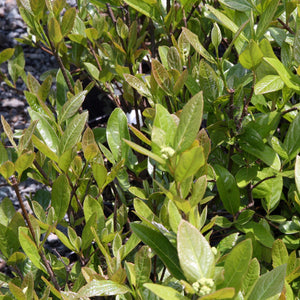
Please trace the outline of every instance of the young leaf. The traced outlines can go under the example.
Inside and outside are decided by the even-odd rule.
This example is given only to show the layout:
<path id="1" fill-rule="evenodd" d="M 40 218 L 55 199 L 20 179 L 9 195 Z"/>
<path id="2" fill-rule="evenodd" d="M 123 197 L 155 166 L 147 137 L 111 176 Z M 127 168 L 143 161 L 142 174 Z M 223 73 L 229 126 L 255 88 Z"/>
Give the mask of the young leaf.
<path id="1" fill-rule="evenodd" d="M 186 28 L 182 28 L 182 32 L 184 36 L 199 54 L 211 63 L 215 64 L 216 63 L 214 59 L 211 55 L 203 46 L 199 41 L 199 40 L 196 34 L 195 34 Z"/>
<path id="2" fill-rule="evenodd" d="M 76 11 L 75 7 L 71 7 L 73 8 L 69 8 L 64 14 L 63 19 L 62 17 L 61 30 L 62 36 L 66 36 L 72 29 L 73 28 L 76 16 Z"/>
<path id="3" fill-rule="evenodd" d="M 38 130 L 42 138 L 45 143 L 54 153 L 58 153 L 59 145 L 59 139 L 57 134 L 55 130 L 52 125 L 52 122 L 44 115 L 29 108 L 28 107 L 28 111 L 30 116 L 32 120 L 38 120 L 37 127 Z"/>
<path id="4" fill-rule="evenodd" d="M 15 49 L 13 48 L 8 48 L 4 49 L 4 50 L 0 52 L 0 65 L 4 62 L 8 60 L 13 56 Z"/>
<path id="5" fill-rule="evenodd" d="M 300 194 L 300 157 L 298 154 L 296 158 L 295 169 L 295 180 L 297 189 L 299 194 Z"/>
<path id="6" fill-rule="evenodd" d="M 273 268 L 275 268 L 281 265 L 289 263 L 288 262 L 289 257 L 287 249 L 283 241 L 278 239 L 278 240 L 275 241 L 272 248 L 272 254 Z"/>
<path id="7" fill-rule="evenodd" d="M 173 148 L 176 149 L 176 152 L 179 153 L 184 151 L 190 147 L 196 138 L 199 131 L 202 120 L 203 106 L 203 96 L 202 92 L 200 92 L 193 97 L 192 97 L 184 107 L 180 116 L 180 121 L 175 134 Z"/>
<path id="8" fill-rule="evenodd" d="M 54 182 L 52 188 L 51 200 L 51 204 L 55 211 L 55 216 L 57 221 L 59 221 L 64 218 L 65 215 L 68 209 L 70 201 L 70 189 L 68 180 L 66 176 L 66 175 L 61 174 Z"/>
<path id="9" fill-rule="evenodd" d="M 108 121 L 106 133 L 107 137 L 107 141 L 109 145 L 110 149 L 113 154 L 115 160 L 119 162 L 122 158 L 128 161 L 129 148 L 127 144 L 122 140 L 125 139 L 129 140 L 130 138 L 129 132 L 127 124 L 127 119 L 125 114 L 120 108 L 116 108 L 111 115 Z"/>
<path id="10" fill-rule="evenodd" d="M 127 286 L 118 283 L 110 280 L 97 280 L 95 279 L 90 282 L 81 288 L 78 292 L 78 296 L 84 298 L 88 297 L 105 296 L 109 296 L 120 295 L 128 293 L 131 291 Z"/>
<path id="11" fill-rule="evenodd" d="M 164 286 L 159 284 L 147 283 L 143 285 L 145 287 L 151 291 L 161 299 L 166 300 L 174 299 L 179 300 L 187 300 L 190 299 L 186 297 L 174 289 L 168 286 Z"/>
<path id="12" fill-rule="evenodd" d="M 81 134 L 87 121 L 88 116 L 88 112 L 84 112 L 81 114 L 76 115 L 68 125 L 65 131 L 62 136 L 60 144 L 60 152 L 61 154 L 65 152 L 67 150 L 75 146 L 79 141 L 81 137 Z"/>
<path id="13" fill-rule="evenodd" d="M 152 59 L 152 73 L 157 83 L 167 94 L 171 94 L 171 83 L 169 74 L 165 68 L 158 60 L 154 59 Z"/>
<path id="14" fill-rule="evenodd" d="M 179 261 L 177 251 L 165 236 L 161 233 L 146 226 L 142 224 L 135 223 L 131 223 L 130 225 L 133 232 L 147 245 L 152 248 L 164 263 L 170 272 L 175 278 L 180 279 L 185 279 L 185 277 L 181 270 L 179 266 Z"/>
<path id="15" fill-rule="evenodd" d="M 266 32 L 269 26 L 273 19 L 276 12 L 278 6 L 280 2 L 279 0 L 274 0 L 267 2 L 269 3 L 267 7 L 265 7 L 261 16 L 260 17 L 258 25 L 256 31 L 256 40 L 260 40 L 261 38 Z"/>
<path id="16" fill-rule="evenodd" d="M 15 167 L 13 163 L 14 162 L 8 161 L 7 161 L 3 163 L 0 168 L 0 174 L 7 180 L 13 175 L 15 171 Z"/>
<path id="17" fill-rule="evenodd" d="M 248 45 L 244 51 L 243 51 L 239 57 L 239 60 L 242 66 L 247 69 L 254 70 L 256 69 L 261 62 L 263 58 L 263 54 L 258 46 L 255 41 L 251 40 L 250 41 Z"/>
<path id="18" fill-rule="evenodd" d="M 300 137 L 298 133 L 298 131 L 300 124 L 300 113 L 298 113 L 296 117 L 290 125 L 285 137 L 284 142 L 283 144 L 289 156 L 290 161 L 291 160 L 296 157 L 297 153 L 298 154 L 300 147 Z"/>
<path id="19" fill-rule="evenodd" d="M 138 288 L 142 287 L 143 284 L 150 281 L 151 267 L 151 259 L 149 256 L 149 248 L 145 246 L 143 246 L 137 253 L 135 256 L 134 261 L 135 270 L 136 278 L 136 287 Z"/>
<path id="20" fill-rule="evenodd" d="M 63 39 L 59 22 L 53 17 L 49 20 L 48 25 L 48 32 L 50 40 L 56 45 Z"/>
<path id="21" fill-rule="evenodd" d="M 13 135 L 13 134 L 12 130 L 10 126 L 3 116 L 2 114 L 1 116 L 1 121 L 4 131 L 13 147 L 16 149 L 17 149 L 17 146 L 14 140 Z"/>
<path id="22" fill-rule="evenodd" d="M 87 93 L 87 91 L 83 91 L 75 95 L 66 102 L 63 106 L 61 112 L 59 116 L 59 123 L 61 123 L 71 118 L 78 111 L 82 104 L 84 100 Z"/>
<path id="23" fill-rule="evenodd" d="M 202 234 L 193 226 L 186 221 L 182 220 L 178 228 L 177 238 L 178 250 L 178 254 L 181 267 L 187 279 L 191 282 L 195 282 L 202 278 L 212 278 L 214 274 L 215 262 L 215 258 L 209 244 Z"/>
<path id="24" fill-rule="evenodd" d="M 143 81 L 135 76 L 134 76 L 130 74 L 125 74 L 123 75 L 128 84 L 135 89 L 136 89 L 139 94 L 147 98 L 151 98 L 152 97 L 151 92 Z"/>
<path id="25" fill-rule="evenodd" d="M 220 197 L 226 210 L 233 215 L 238 212 L 240 204 L 240 193 L 236 183 L 235 179 L 231 173 L 226 169 L 219 165 L 214 166 L 214 167 L 217 177 L 217 186 Z"/>
<path id="26" fill-rule="evenodd" d="M 248 300 L 261 300 L 270 299 L 271 297 L 275 297 L 271 299 L 278 299 L 283 289 L 284 285 L 284 280 L 286 272 L 286 264 L 279 266 L 271 271 L 262 275 L 257 281 L 251 293 L 248 298 Z"/>
<path id="27" fill-rule="evenodd" d="M 33 162 L 35 157 L 35 153 L 31 151 L 28 151 L 19 156 L 16 162 L 15 163 L 15 168 L 18 173 L 19 177 L 20 177 L 24 170 L 25 170 L 31 166 Z"/>
<path id="28" fill-rule="evenodd" d="M 189 150 L 187 150 L 181 153 L 179 157 L 179 160 L 176 166 L 175 171 L 175 180 L 178 182 L 182 182 L 189 177 L 194 176 L 199 169 L 205 164 L 205 159 L 202 147 L 194 147 Z"/>
<path id="29" fill-rule="evenodd" d="M 264 77 L 255 84 L 254 91 L 256 95 L 268 93 L 273 92 L 280 90 L 284 87 L 284 83 L 280 77 L 279 75 L 267 75 Z"/>

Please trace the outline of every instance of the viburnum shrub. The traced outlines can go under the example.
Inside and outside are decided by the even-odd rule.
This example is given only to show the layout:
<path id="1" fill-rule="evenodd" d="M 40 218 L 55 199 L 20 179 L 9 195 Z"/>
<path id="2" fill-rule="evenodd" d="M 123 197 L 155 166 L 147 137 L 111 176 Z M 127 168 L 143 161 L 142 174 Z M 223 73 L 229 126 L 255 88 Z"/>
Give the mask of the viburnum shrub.
<path id="1" fill-rule="evenodd" d="M 8 63 L 8 74 L 1 73 L 1 80 L 14 90 L 20 76 L 26 85 L 25 95 L 31 124 L 21 132 L 13 132 L 7 121 L 1 116 L 0 174 L 15 190 L 22 212 L 16 211 L 10 199 L 4 198 L 0 205 L 0 253 L 12 275 L 1 273 L 0 299 L 105 299 L 225 299 L 269 300 L 274 299 L 300 299 L 300 217 L 300 115 L 299 110 L 300 76 L 300 6 L 296 0 L 229 0 L 209 1 L 187 0 L 110 0 L 79 0 L 74 8 L 63 0 L 18 0 L 19 11 L 27 27 L 28 36 L 18 39 L 19 46 L 1 51 L 0 63 Z M 115 107 L 104 127 L 89 128 L 88 112 L 81 107 L 92 89 L 106 94 Z M 24 71 L 25 62 L 22 45 L 40 48 L 56 58 L 58 68 L 49 70 L 38 78 Z M 29 177 L 48 187 L 23 200 L 20 192 L 20 183 Z M 44 246 L 50 234 L 56 236 L 73 257 Z M 133 122 L 128 122 L 128 112 L 135 117 Z M 31 212 L 24 206 L 25 199 L 30 204 Z M 95 107 L 100 105 L 95 97 Z"/>

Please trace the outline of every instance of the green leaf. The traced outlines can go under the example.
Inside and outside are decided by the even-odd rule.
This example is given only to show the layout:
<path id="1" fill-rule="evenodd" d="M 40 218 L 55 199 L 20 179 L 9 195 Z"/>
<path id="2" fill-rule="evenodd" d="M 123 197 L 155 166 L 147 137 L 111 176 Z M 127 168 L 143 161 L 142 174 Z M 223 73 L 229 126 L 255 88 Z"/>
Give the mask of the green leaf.
<path id="1" fill-rule="evenodd" d="M 161 233 L 146 226 L 142 224 L 135 223 L 131 223 L 130 225 L 133 232 L 147 245 L 152 248 L 160 258 L 174 277 L 178 279 L 185 279 L 185 277 L 181 270 L 179 266 L 179 261 L 177 251 L 165 236 Z"/>
<path id="2" fill-rule="evenodd" d="M 275 268 L 281 265 L 286 264 L 288 263 L 289 257 L 287 249 L 283 241 L 278 239 L 278 240 L 275 241 L 272 248 L 272 254 L 273 268 Z"/>
<path id="3" fill-rule="evenodd" d="M 190 198 L 189 201 L 191 205 L 191 207 L 193 207 L 200 203 L 200 202 L 203 198 L 206 190 L 207 184 L 207 179 L 205 175 L 200 177 L 194 182 L 194 183 L 192 187 L 192 193 Z"/>
<path id="4" fill-rule="evenodd" d="M 200 145 L 200 147 L 194 147 L 181 153 L 179 157 L 179 160 L 176 166 L 175 171 L 175 180 L 178 182 L 182 182 L 189 177 L 194 176 L 199 169 L 205 164 L 205 159 L 203 149 Z"/>
<path id="5" fill-rule="evenodd" d="M 15 49 L 13 48 L 8 48 L 4 49 L 4 50 L 0 52 L 0 65 L 4 62 L 8 60 L 13 56 Z"/>
<path id="6" fill-rule="evenodd" d="M 182 71 L 182 67 L 180 55 L 179 54 L 177 48 L 176 48 L 172 46 L 169 50 L 167 54 L 167 59 L 169 68 L 172 69 L 178 70 L 180 72 Z"/>
<path id="7" fill-rule="evenodd" d="M 168 286 L 164 286 L 159 284 L 147 283 L 143 285 L 145 286 L 144 287 L 148 289 L 161 298 L 160 299 L 167 300 L 174 299 L 182 300 L 186 300 L 190 299 L 186 297 L 174 289 Z"/>
<path id="8" fill-rule="evenodd" d="M 166 161 L 164 159 L 150 151 L 140 146 L 139 145 L 132 142 L 124 139 L 125 144 L 126 143 L 132 148 L 138 152 L 150 157 L 159 163 L 163 165 L 165 165 Z"/>
<path id="9" fill-rule="evenodd" d="M 1 121 L 3 128 L 4 131 L 7 137 L 14 148 L 17 149 L 17 146 L 14 140 L 13 134 L 12 130 L 10 126 L 3 116 L 2 114 L 1 116 Z"/>
<path id="10" fill-rule="evenodd" d="M 256 95 L 268 93 L 273 92 L 280 90 L 284 87 L 284 83 L 280 77 L 279 75 L 265 75 L 260 81 L 255 84 L 254 91 Z"/>
<path id="11" fill-rule="evenodd" d="M 81 114 L 76 115 L 68 125 L 62 136 L 60 144 L 60 152 L 61 154 L 73 147 L 78 143 L 81 137 L 82 132 L 87 121 L 88 116 L 88 112 L 84 112 Z"/>
<path id="12" fill-rule="evenodd" d="M 255 147 L 254 146 L 244 142 L 241 142 L 240 145 L 241 149 L 256 157 L 261 160 L 276 171 L 279 171 L 281 167 L 281 163 L 280 159 L 278 155 L 272 148 L 267 145 L 262 144 L 264 150 L 260 150 Z"/>
<path id="13" fill-rule="evenodd" d="M 219 2 L 234 10 L 245 12 L 249 11 L 254 8 L 251 2 L 250 3 L 246 0 L 219 0 Z"/>
<path id="14" fill-rule="evenodd" d="M 169 221 L 172 231 L 175 232 L 177 235 L 179 225 L 182 219 L 181 215 L 177 207 L 173 201 L 169 199 L 168 206 Z"/>
<path id="15" fill-rule="evenodd" d="M 284 285 L 284 281 L 286 270 L 286 264 L 284 265 L 278 266 L 278 267 L 269 272 L 262 275 L 257 281 L 249 297 L 248 296 L 248 300 L 263 300 L 268 299 L 272 297 L 274 297 L 274 299 L 278 299 L 283 289 Z"/>
<path id="16" fill-rule="evenodd" d="M 203 300 L 207 300 L 224 299 L 230 299 L 234 297 L 235 292 L 234 288 L 222 288 L 224 289 L 220 289 L 208 295 L 203 296 L 199 299 Z"/>
<path id="17" fill-rule="evenodd" d="M 58 157 L 55 152 L 54 152 L 44 143 L 37 137 L 34 135 L 32 135 L 32 139 L 33 143 L 38 150 L 46 156 L 52 160 L 56 162 L 58 162 Z"/>
<path id="18" fill-rule="evenodd" d="M 217 165 L 213 167 L 215 171 L 217 176 L 216 181 L 219 194 L 225 208 L 228 212 L 234 215 L 235 214 L 239 211 L 240 201 L 240 193 L 236 183 L 235 179 L 231 173 L 226 169 L 219 165 Z"/>
<path id="19" fill-rule="evenodd" d="M 242 285 L 242 291 L 243 291 L 245 295 L 249 295 L 250 291 L 251 292 L 254 285 L 259 277 L 260 273 L 260 265 L 257 259 L 255 258 L 254 258 L 250 261 L 247 272 L 243 278 Z"/>
<path id="20" fill-rule="evenodd" d="M 129 30 L 127 25 L 125 24 L 121 18 L 118 18 L 116 24 L 116 29 L 118 34 L 120 38 L 124 40 L 127 39 Z"/>
<path id="21" fill-rule="evenodd" d="M 110 280 L 97 280 L 95 279 L 90 282 L 81 288 L 78 292 L 78 296 L 81 297 L 88 297 L 105 296 L 109 296 L 120 295 L 125 294 L 130 292 L 130 289 L 126 286 Z"/>
<path id="22" fill-rule="evenodd" d="M 300 146 L 300 137 L 299 133 L 300 119 L 300 113 L 298 113 L 296 117 L 290 125 L 285 137 L 283 145 L 287 151 L 290 160 L 291 160 L 296 157 L 296 156 L 299 152 Z"/>
<path id="23" fill-rule="evenodd" d="M 199 41 L 199 40 L 196 34 L 195 34 L 186 28 L 182 27 L 182 32 L 185 37 L 198 53 L 208 61 L 211 63 L 216 64 L 216 63 L 215 59 L 211 55 L 204 47 Z"/>
<path id="24" fill-rule="evenodd" d="M 7 161 L 1 165 L 0 170 L 0 174 L 7 180 L 13 175 L 15 171 L 15 167 L 13 163 L 11 161 Z"/>
<path id="25" fill-rule="evenodd" d="M 255 167 L 248 167 L 240 168 L 236 174 L 235 178 L 236 178 L 237 185 L 239 188 L 243 188 L 247 186 L 251 181 L 251 180 L 255 178 L 257 174 L 258 169 L 255 165 Z"/>
<path id="26" fill-rule="evenodd" d="M 59 145 L 59 139 L 57 134 L 55 130 L 52 126 L 52 122 L 44 115 L 29 108 L 28 107 L 28 111 L 30 116 L 33 121 L 38 119 L 37 128 L 43 140 L 50 150 L 57 154 L 58 153 Z"/>
<path id="27" fill-rule="evenodd" d="M 18 173 L 19 177 L 20 177 L 24 170 L 25 170 L 30 167 L 31 167 L 35 157 L 35 153 L 31 151 L 29 151 L 22 154 L 22 155 L 18 157 L 17 161 L 15 163 L 15 168 Z"/>
<path id="28" fill-rule="evenodd" d="M 152 59 L 152 73 L 154 78 L 157 83 L 167 94 L 171 95 L 171 83 L 169 74 L 165 68 L 158 60 L 154 59 Z"/>
<path id="29" fill-rule="evenodd" d="M 297 154 L 295 165 L 295 181 L 298 192 L 300 195 L 300 156 L 298 155 Z"/>
<path id="30" fill-rule="evenodd" d="M 151 1 L 143 0 L 125 0 L 126 3 L 133 8 L 139 12 L 143 14 L 158 23 L 162 25 L 163 23 L 163 18 L 162 18 L 160 10 L 157 8 L 159 7 L 156 0 L 149 2 Z"/>
<path id="31" fill-rule="evenodd" d="M 148 205 L 142 200 L 137 198 L 135 198 L 134 201 L 134 207 L 136 214 L 142 218 L 150 221 L 151 222 L 154 220 L 155 216 L 155 215 Z"/>
<path id="32" fill-rule="evenodd" d="M 96 163 L 93 163 L 92 166 L 93 175 L 97 183 L 99 189 L 101 190 L 103 187 L 106 181 L 107 177 L 107 170 L 104 165 Z"/>
<path id="33" fill-rule="evenodd" d="M 84 100 L 87 93 L 87 91 L 83 91 L 79 93 L 70 98 L 63 106 L 61 112 L 59 116 L 59 123 L 61 123 L 68 120 L 69 119 L 74 116 L 81 106 Z"/>
<path id="34" fill-rule="evenodd" d="M 139 94 L 147 98 L 151 98 L 152 97 L 151 92 L 145 83 L 140 79 L 130 74 L 124 74 L 123 76 L 128 84 L 135 89 L 136 89 Z"/>
<path id="35" fill-rule="evenodd" d="M 239 32 L 238 37 L 236 39 L 235 46 L 237 49 L 237 50 L 239 54 L 243 47 L 245 41 L 248 41 L 246 37 L 243 32 L 240 32 L 239 31 L 239 26 L 238 26 L 228 17 L 219 10 L 214 8 L 213 6 L 206 4 L 205 7 L 207 9 L 214 15 L 214 18 L 213 19 L 218 21 L 218 23 L 219 23 L 228 29 L 235 34 Z"/>
<path id="36" fill-rule="evenodd" d="M 150 277 L 152 265 L 151 264 L 151 259 L 149 256 L 149 248 L 145 246 L 143 246 L 136 254 L 134 259 L 134 263 L 136 278 L 136 288 L 140 288 L 145 283 L 150 281 Z"/>
<path id="37" fill-rule="evenodd" d="M 9 285 L 9 289 L 15 298 L 17 300 L 27 300 L 26 296 L 20 287 L 19 287 L 12 283 L 14 282 L 9 282 L 8 287 Z"/>
<path id="38" fill-rule="evenodd" d="M 190 99 L 183 109 L 180 116 L 180 121 L 175 134 L 173 148 L 176 149 L 176 152 L 179 153 L 184 151 L 190 147 L 196 138 L 199 131 L 202 120 L 203 106 L 203 96 L 202 92 L 200 92 Z"/>
<path id="39" fill-rule="evenodd" d="M 61 32 L 62 36 L 66 36 L 72 29 L 73 28 L 76 16 L 76 11 L 75 7 L 73 7 L 66 10 L 62 19 L 61 28 Z"/>
<path id="40" fill-rule="evenodd" d="M 67 175 L 61 174 L 54 182 L 52 188 L 51 200 L 51 204 L 55 211 L 55 216 L 57 221 L 59 221 L 63 219 L 68 209 L 70 201 L 70 189 L 68 180 L 66 176 Z"/>
<path id="41" fill-rule="evenodd" d="M 244 68 L 252 70 L 255 70 L 261 62 L 263 58 L 263 54 L 260 49 L 256 42 L 252 40 L 251 39 L 248 45 L 244 51 L 243 51 L 239 57 L 239 61 Z"/>
<path id="42" fill-rule="evenodd" d="M 246 275 L 250 261 L 252 257 L 252 244 L 250 238 L 236 245 L 226 258 L 224 266 L 224 280 L 219 288 L 230 287 L 235 288 L 236 294 L 240 290 L 245 275 Z"/>
<path id="43" fill-rule="evenodd" d="M 260 242 L 263 245 L 271 249 L 274 241 L 274 239 L 272 235 L 269 230 L 266 229 L 262 224 L 254 222 L 255 221 L 251 221 L 241 226 L 238 227 L 244 232 L 247 233 L 253 233 L 256 240 Z"/>
<path id="44" fill-rule="evenodd" d="M 47 274 L 47 273 L 43 265 L 42 265 L 40 256 L 36 245 L 29 235 L 29 229 L 25 227 L 19 227 L 19 240 L 22 248 L 25 253 L 35 266 L 39 269 L 43 271 Z"/>
<path id="45" fill-rule="evenodd" d="M 185 276 L 190 282 L 194 282 L 202 278 L 210 278 L 214 275 L 215 259 L 214 255 L 211 249 L 209 244 L 203 235 L 193 226 L 186 221 L 182 220 L 179 226 L 177 236 L 177 241 L 178 253 L 180 264 Z"/>
<path id="46" fill-rule="evenodd" d="M 271 1 L 267 1 L 269 2 L 268 6 L 264 8 L 263 12 L 260 17 L 259 20 L 256 31 L 256 40 L 260 40 L 260 39 L 266 32 L 269 26 L 272 21 L 277 10 L 277 8 L 280 2 L 279 0 L 273 0 Z"/>
<path id="47" fill-rule="evenodd" d="M 218 48 L 222 40 L 222 34 L 220 29 L 218 25 L 216 24 L 218 23 L 214 23 L 213 28 L 211 34 L 212 43 L 216 49 Z"/>
<path id="48" fill-rule="evenodd" d="M 296 92 L 300 92 L 300 86 L 298 78 L 287 69 L 286 68 L 279 60 L 278 58 L 266 57 L 262 58 L 271 66 L 273 67 L 286 85 L 288 87 L 291 89 L 295 90 Z"/>
<path id="49" fill-rule="evenodd" d="M 63 39 L 59 22 L 53 17 L 52 17 L 47 24 L 48 24 L 48 32 L 50 40 L 56 45 Z"/>
<path id="50" fill-rule="evenodd" d="M 6 149 L 1 141 L 0 142 L 0 165 L 8 160 L 8 154 L 6 150 Z"/>
<path id="51" fill-rule="evenodd" d="M 0 208 L 0 224 L 1 224 L 7 227 L 14 215 L 15 215 L 16 211 L 13 205 L 11 200 L 9 198 L 5 197 L 2 201 L 1 199 Z"/>
<path id="52" fill-rule="evenodd" d="M 111 151 L 116 161 L 120 161 L 122 158 L 128 161 L 129 149 L 128 145 L 122 140 L 124 139 L 129 140 L 130 138 L 129 132 L 127 124 L 127 119 L 125 114 L 120 108 L 116 108 L 112 113 L 109 118 L 107 125 L 106 136 L 107 134 L 107 141 Z"/>

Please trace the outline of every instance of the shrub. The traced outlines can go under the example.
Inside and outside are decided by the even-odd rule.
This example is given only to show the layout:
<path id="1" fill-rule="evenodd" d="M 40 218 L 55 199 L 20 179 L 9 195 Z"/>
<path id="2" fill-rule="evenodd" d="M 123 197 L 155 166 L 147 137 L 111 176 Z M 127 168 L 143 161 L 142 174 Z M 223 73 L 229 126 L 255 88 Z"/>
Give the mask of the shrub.
<path id="1" fill-rule="evenodd" d="M 119 299 L 299 299 L 300 269 L 299 248 L 300 212 L 299 103 L 299 8 L 296 1 L 183 1 L 116 0 L 105 3 L 99 0 L 77 2 L 77 7 L 71 7 L 64 1 L 18 0 L 19 10 L 28 28 L 28 36 L 17 41 L 45 50 L 55 56 L 60 68 L 45 73 L 38 79 L 23 70 L 25 63 L 21 46 L 0 52 L 0 63 L 9 63 L 8 74 L 1 74 L 1 78 L 12 88 L 16 88 L 16 82 L 20 76 L 28 88 L 24 93 L 29 106 L 30 126 L 17 136 L 2 116 L 1 121 L 4 133 L 0 145 L 0 173 L 15 190 L 23 214 L 16 212 L 8 197 L 1 202 L 0 251 L 13 276 L 1 275 L 3 299 L 86 299 L 99 296 L 115 296 Z M 109 117 L 105 128 L 89 128 L 88 112 L 81 109 L 85 98 L 93 87 L 106 92 L 116 107 Z M 50 188 L 45 198 L 40 192 L 28 200 L 33 213 L 28 213 L 19 192 L 19 183 L 27 178 L 32 178 Z M 74 261 L 60 253 L 52 253 L 43 246 L 50 234 L 55 234 L 64 245 L 77 256 Z M 135 124 L 128 124 L 126 112 L 136 116 Z"/>

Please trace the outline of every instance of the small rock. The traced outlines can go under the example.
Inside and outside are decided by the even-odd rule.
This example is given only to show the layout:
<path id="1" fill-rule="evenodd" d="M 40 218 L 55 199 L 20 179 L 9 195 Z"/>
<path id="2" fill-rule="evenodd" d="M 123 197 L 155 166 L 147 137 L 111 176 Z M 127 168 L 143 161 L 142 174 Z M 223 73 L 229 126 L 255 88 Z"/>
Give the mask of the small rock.
<path id="1" fill-rule="evenodd" d="M 24 102 L 15 98 L 11 98 L 13 99 L 6 99 L 2 100 L 2 107 L 11 107 L 15 108 L 19 107 L 23 107 L 25 106 Z"/>

